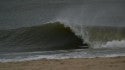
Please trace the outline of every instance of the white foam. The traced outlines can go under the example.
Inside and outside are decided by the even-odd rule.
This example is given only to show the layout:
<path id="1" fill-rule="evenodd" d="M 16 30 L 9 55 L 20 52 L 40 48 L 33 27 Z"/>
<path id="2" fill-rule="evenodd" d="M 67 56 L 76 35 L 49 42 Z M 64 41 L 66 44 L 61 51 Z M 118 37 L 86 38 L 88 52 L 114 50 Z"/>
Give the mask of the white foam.
<path id="1" fill-rule="evenodd" d="M 96 57 L 118 57 L 118 56 L 125 56 L 125 50 L 124 49 L 119 50 L 119 49 L 114 49 L 114 50 L 105 50 L 105 49 L 102 49 L 102 50 L 99 49 L 98 50 L 95 49 L 95 50 L 93 49 L 93 50 L 90 50 L 88 49 L 88 50 L 75 50 L 70 52 L 63 53 L 63 52 L 59 54 L 51 54 L 51 55 L 46 55 L 44 54 L 43 56 L 42 54 L 39 54 L 40 52 L 37 52 L 36 54 L 33 54 L 33 55 L 28 56 L 29 54 L 31 54 L 31 53 L 28 53 L 26 54 L 24 53 L 20 55 L 20 54 L 17 54 L 16 56 L 14 55 L 14 56 L 10 56 L 14 58 L 3 58 L 3 59 L 0 59 L 0 62 L 3 62 L 4 63 L 4 62 L 22 62 L 22 61 L 41 60 L 42 59 L 96 58 Z M 27 55 L 27 57 L 24 57 L 23 54 Z M 37 55 L 37 53 L 40 55 Z M 11 55 L 11 54 L 10 54 Z M 9 56 L 9 55 L 8 56 Z"/>
<path id="2" fill-rule="evenodd" d="M 109 41 L 105 44 L 101 46 L 104 48 L 121 48 L 125 47 L 125 40 L 117 41 L 119 40 L 112 40 L 114 41 Z"/>

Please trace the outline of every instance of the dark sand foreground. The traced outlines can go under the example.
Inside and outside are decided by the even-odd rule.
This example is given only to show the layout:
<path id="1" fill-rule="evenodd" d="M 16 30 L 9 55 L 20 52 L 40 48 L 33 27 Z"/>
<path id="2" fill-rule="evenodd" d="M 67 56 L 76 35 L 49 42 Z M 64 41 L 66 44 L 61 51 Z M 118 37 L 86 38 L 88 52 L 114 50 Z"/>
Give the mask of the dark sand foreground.
<path id="1" fill-rule="evenodd" d="M 112 58 L 94 58 L 84 59 L 86 58 L 80 59 L 71 59 L 55 60 L 45 60 L 47 59 L 39 60 L 32 61 L 18 62 L 14 62 L 4 63 L 0 63 L 0 70 L 125 70 L 125 57 L 116 57 Z"/>

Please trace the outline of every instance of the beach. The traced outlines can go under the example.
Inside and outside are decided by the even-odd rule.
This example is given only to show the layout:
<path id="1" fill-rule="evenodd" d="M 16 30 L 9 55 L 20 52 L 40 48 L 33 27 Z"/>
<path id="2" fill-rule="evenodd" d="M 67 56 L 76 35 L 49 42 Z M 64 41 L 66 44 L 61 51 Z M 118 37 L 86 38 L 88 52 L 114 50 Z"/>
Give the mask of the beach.
<path id="1" fill-rule="evenodd" d="M 75 58 L 71 59 L 73 58 L 67 59 L 46 59 L 36 60 L 28 61 L 16 62 L 12 62 L 0 63 L 0 70 L 125 70 L 125 57 L 104 57 L 100 58 Z"/>

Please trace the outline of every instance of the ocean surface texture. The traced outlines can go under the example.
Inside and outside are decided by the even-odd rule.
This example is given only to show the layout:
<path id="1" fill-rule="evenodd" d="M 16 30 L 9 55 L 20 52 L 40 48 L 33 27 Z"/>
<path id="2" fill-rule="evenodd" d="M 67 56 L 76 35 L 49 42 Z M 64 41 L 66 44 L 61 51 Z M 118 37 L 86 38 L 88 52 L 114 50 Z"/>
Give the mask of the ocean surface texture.
<path id="1" fill-rule="evenodd" d="M 104 57 L 108 57 L 125 56 L 125 7 L 125 1 L 123 0 L 29 0 L 0 0 L 0 62 L 22 61 L 27 60 L 35 60 L 44 58 L 51 59 L 55 59 L 74 58 L 85 58 Z"/>

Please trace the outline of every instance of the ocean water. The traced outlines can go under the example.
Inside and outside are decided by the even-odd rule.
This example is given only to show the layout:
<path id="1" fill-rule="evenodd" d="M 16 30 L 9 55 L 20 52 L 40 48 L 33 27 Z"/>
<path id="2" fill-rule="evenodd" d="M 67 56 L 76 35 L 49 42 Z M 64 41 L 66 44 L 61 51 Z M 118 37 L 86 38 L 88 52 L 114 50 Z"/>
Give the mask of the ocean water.
<path id="1" fill-rule="evenodd" d="M 48 51 L 34 52 L 29 52 L 15 53 L 1 54 L 0 53 L 1 58 L 0 56 L 0 62 L 16 62 L 29 61 L 34 60 L 49 59 L 62 59 L 77 58 L 93 58 L 102 57 L 100 58 L 105 57 L 112 57 L 125 56 L 125 50 L 123 49 L 79 49 L 75 50 L 64 50 L 52 51 Z"/>
<path id="2" fill-rule="evenodd" d="M 40 26 L 36 26 L 20 28 L 16 29 L 2 30 L 0 32 L 0 62 L 4 62 L 21 61 L 35 60 L 42 59 L 57 59 L 76 58 L 86 58 L 105 57 L 110 57 L 125 56 L 125 42 L 124 40 L 125 36 L 124 27 L 116 27 L 98 26 L 86 26 L 82 25 L 78 26 L 77 25 L 73 26 L 71 26 L 62 22 L 55 22 L 51 23 L 47 23 Z"/>
<path id="3" fill-rule="evenodd" d="M 4 62 L 25 61 L 31 60 L 48 59 L 57 59 L 78 58 L 85 58 L 106 57 L 110 57 L 125 56 L 125 7 L 124 9 L 125 1 L 123 0 L 77 0 L 79 1 L 73 0 L 37 0 L 26 1 L 18 0 L 11 0 L 13 1 L 7 0 L 5 1 L 1 0 L 0 3 L 0 35 L 0 62 Z"/>

